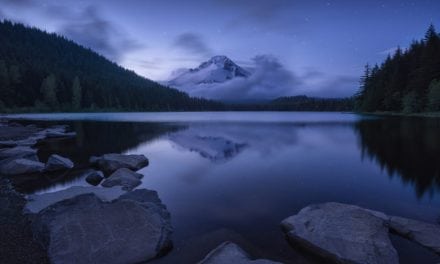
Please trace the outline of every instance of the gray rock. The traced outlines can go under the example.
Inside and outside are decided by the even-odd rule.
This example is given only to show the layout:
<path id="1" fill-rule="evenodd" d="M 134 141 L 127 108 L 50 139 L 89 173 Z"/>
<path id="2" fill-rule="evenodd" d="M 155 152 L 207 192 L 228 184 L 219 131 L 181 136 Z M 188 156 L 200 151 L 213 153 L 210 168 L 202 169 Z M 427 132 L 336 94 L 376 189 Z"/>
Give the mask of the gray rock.
<path id="1" fill-rule="evenodd" d="M 94 170 L 89 170 L 83 174 L 83 177 L 85 177 L 86 182 L 90 184 L 95 186 L 99 185 L 104 178 L 103 172 Z"/>
<path id="2" fill-rule="evenodd" d="M 36 155 L 37 151 L 36 149 L 33 149 L 27 146 L 15 146 L 17 147 L 1 149 L 0 152 L 0 159 L 18 158 L 22 158 L 33 157 Z"/>
<path id="3" fill-rule="evenodd" d="M 44 169 L 44 164 L 40 162 L 32 160 L 21 158 L 17 158 L 19 159 L 11 159 L 1 163 L 0 168 L 0 173 L 6 175 L 13 175 L 28 174 L 42 172 Z"/>
<path id="4" fill-rule="evenodd" d="M 90 186 L 73 186 L 66 189 L 59 191 L 49 193 L 28 195 L 27 197 L 27 202 L 24 209 L 24 213 L 32 213 L 34 214 L 39 212 L 45 208 L 58 202 L 75 197 L 76 196 L 84 194 L 93 194 L 97 196 L 100 200 L 105 201 L 111 201 L 116 199 L 126 192 L 121 189 L 120 187 L 106 188 Z"/>
<path id="5" fill-rule="evenodd" d="M 36 215 L 32 224 L 35 236 L 47 249 L 51 263 L 73 263 L 77 264 L 88 263 L 142 263 L 157 257 L 171 248 L 171 242 L 170 237 L 172 230 L 169 213 L 159 199 L 156 192 L 151 191 L 145 190 L 137 190 L 111 202 L 103 202 L 95 194 L 86 194 L 56 203 L 40 212 Z"/>
<path id="6" fill-rule="evenodd" d="M 73 162 L 69 159 L 56 154 L 54 154 L 50 156 L 46 164 L 45 170 L 48 171 L 66 170 L 69 169 L 73 168 L 74 166 Z"/>
<path id="7" fill-rule="evenodd" d="M 309 206 L 303 209 L 297 214 L 284 220 L 281 224 L 289 239 L 314 253 L 323 257 L 339 263 L 366 263 L 370 264 L 381 263 L 386 264 L 399 263 L 397 252 L 391 243 L 389 236 L 389 232 L 386 221 L 367 210 L 356 206 L 337 203 L 325 203 L 323 204 Z"/>
<path id="8" fill-rule="evenodd" d="M 144 167 L 148 166 L 149 160 L 143 155 L 134 155 L 112 154 L 106 154 L 100 157 L 91 157 L 89 161 L 96 166 L 105 173 L 108 174 L 112 173 L 117 170 L 121 168 L 127 168 L 136 171 Z"/>
<path id="9" fill-rule="evenodd" d="M 427 223 L 419 221 L 395 216 L 391 216 L 389 219 L 389 225 L 390 229 L 396 233 L 429 249 L 440 255 L 440 225 Z"/>
<path id="10" fill-rule="evenodd" d="M 101 185 L 104 187 L 122 186 L 122 190 L 130 191 L 141 184 L 141 180 L 140 180 L 143 176 L 142 174 L 136 173 L 126 168 L 121 168 L 116 171 L 112 174 L 106 179 L 104 181 Z"/>
<path id="11" fill-rule="evenodd" d="M 251 260 L 247 253 L 241 249 L 238 245 L 230 242 L 224 242 L 216 248 L 209 253 L 203 260 L 198 263 L 201 264 L 228 264 L 232 263 L 237 264 L 273 264 L 280 263 L 272 261 L 263 259 Z"/>

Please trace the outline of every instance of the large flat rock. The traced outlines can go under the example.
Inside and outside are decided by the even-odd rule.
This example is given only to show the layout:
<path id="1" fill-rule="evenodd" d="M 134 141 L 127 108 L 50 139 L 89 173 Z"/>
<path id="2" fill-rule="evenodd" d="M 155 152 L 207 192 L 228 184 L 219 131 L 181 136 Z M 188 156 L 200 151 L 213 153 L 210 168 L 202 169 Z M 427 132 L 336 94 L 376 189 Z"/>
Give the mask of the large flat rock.
<path id="1" fill-rule="evenodd" d="M 131 155 L 117 154 L 111 153 L 113 154 L 106 154 L 102 156 L 98 157 L 91 157 L 89 162 L 96 166 L 106 174 L 112 173 L 121 168 L 126 168 L 131 170 L 136 171 L 144 167 L 148 166 L 149 162 L 147 158 L 143 155 Z"/>
<path id="2" fill-rule="evenodd" d="M 388 264 L 399 263 L 397 252 L 391 243 L 389 236 L 389 232 L 386 221 L 370 211 L 356 206 L 337 203 L 323 203 L 325 204 L 312 205 L 304 208 L 297 214 L 286 219 L 282 223 L 282 227 L 286 232 L 288 237 L 295 243 L 322 257 L 326 258 L 338 263 L 347 263 Z"/>
<path id="3" fill-rule="evenodd" d="M 26 213 L 37 213 L 46 208 L 58 202 L 68 199 L 70 199 L 76 196 L 84 194 L 93 194 L 103 201 L 111 201 L 116 199 L 126 192 L 121 189 L 120 187 L 106 188 L 90 186 L 73 186 L 63 190 L 49 193 L 28 195 L 27 197 L 27 202 L 24 209 Z"/>
<path id="4" fill-rule="evenodd" d="M 258 264 L 275 264 L 280 262 L 276 262 L 264 259 L 252 260 L 246 252 L 237 245 L 233 243 L 229 242 L 224 242 L 216 248 L 209 253 L 203 260 L 198 263 L 201 264 Z"/>
<path id="5" fill-rule="evenodd" d="M 47 248 L 49 257 L 52 263 L 73 263 L 77 264 L 88 263 L 142 263 L 157 257 L 171 248 L 170 236 L 172 231 L 169 213 L 159 199 L 156 192 L 143 189 L 124 194 L 112 202 L 104 202 L 93 194 L 86 194 L 56 203 L 39 212 L 33 222 L 33 229 L 37 239 Z"/>

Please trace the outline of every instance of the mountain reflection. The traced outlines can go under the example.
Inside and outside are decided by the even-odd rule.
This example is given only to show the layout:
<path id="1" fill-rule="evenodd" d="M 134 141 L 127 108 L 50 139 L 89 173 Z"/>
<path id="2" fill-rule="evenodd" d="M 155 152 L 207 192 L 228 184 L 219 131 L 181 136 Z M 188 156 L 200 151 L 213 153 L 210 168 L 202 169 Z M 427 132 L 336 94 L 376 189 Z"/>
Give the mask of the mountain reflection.
<path id="1" fill-rule="evenodd" d="M 377 161 L 381 168 L 386 169 L 389 176 L 392 177 L 397 174 L 406 182 L 413 184 L 418 197 L 422 196 L 426 193 L 433 193 L 435 189 L 440 187 L 440 120 L 433 118 L 407 118 L 394 117 L 375 120 L 366 120 L 358 122 L 355 127 L 358 134 L 361 145 L 362 156 L 366 155 L 372 160 Z"/>

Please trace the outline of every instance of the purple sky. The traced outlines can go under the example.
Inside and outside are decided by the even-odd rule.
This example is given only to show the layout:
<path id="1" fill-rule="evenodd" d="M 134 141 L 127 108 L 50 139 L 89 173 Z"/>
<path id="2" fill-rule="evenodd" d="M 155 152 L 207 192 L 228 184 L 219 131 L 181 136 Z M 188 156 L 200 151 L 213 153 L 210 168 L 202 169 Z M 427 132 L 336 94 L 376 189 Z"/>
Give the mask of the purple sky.
<path id="1" fill-rule="evenodd" d="M 269 54 L 283 74 L 287 73 L 293 81 L 291 86 L 283 90 L 286 95 L 304 94 L 314 96 L 334 97 L 351 95 L 357 90 L 359 77 L 365 64 L 380 62 L 399 45 L 405 49 L 413 39 L 421 39 L 430 22 L 440 28 L 440 0 L 399 1 L 395 0 L 382 1 L 376 0 L 361 1 L 355 0 L 309 0 L 305 1 L 285 0 L 202 0 L 198 1 L 116 0 L 67 1 L 45 0 L 0 0 L 0 16 L 64 35 L 83 45 L 91 48 L 110 59 L 153 80 L 166 80 L 177 68 L 194 67 L 214 55 L 226 55 L 243 67 L 255 67 L 255 58 Z"/>

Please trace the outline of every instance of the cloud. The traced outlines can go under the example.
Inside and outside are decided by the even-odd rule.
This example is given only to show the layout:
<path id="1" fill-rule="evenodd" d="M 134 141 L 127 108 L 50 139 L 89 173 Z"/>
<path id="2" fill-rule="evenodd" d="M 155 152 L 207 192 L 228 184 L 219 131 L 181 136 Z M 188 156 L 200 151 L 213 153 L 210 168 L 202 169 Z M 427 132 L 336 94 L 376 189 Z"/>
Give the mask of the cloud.
<path id="1" fill-rule="evenodd" d="M 311 85 L 305 85 L 304 87 L 300 92 L 309 96 L 334 98 L 347 97 L 352 96 L 359 85 L 359 76 L 340 75 L 330 76 L 323 74 L 323 76 L 317 80 L 319 81 Z"/>
<path id="2" fill-rule="evenodd" d="M 234 12 L 238 11 L 238 15 L 234 16 L 226 23 L 225 30 L 236 30 L 239 26 L 249 29 L 250 26 L 255 30 L 266 32 L 277 32 L 282 34 L 293 35 L 307 33 L 306 27 L 307 23 L 304 19 L 304 14 L 299 10 L 299 6 L 296 1 L 282 0 L 275 0 L 271 1 L 265 0 L 215 0 L 219 7 L 228 9 Z"/>
<path id="3" fill-rule="evenodd" d="M 397 51 L 399 47 L 394 47 L 378 52 L 378 54 L 383 55 L 392 55 Z"/>
<path id="4" fill-rule="evenodd" d="M 14 14 L 10 19 L 28 24 L 28 17 L 24 16 L 21 11 L 27 11 L 42 14 L 45 19 L 45 23 L 55 25 L 54 31 L 86 47 L 90 48 L 111 60 L 116 62 L 120 61 L 125 54 L 131 51 L 145 47 L 144 45 L 131 38 L 121 27 L 103 16 L 95 5 L 89 5 L 79 4 L 73 7 L 66 2 L 54 1 L 42 3 L 32 0 L 0 0 L 0 3 L 9 10 L 8 15 Z M 5 16 L 0 14 L 0 18 Z"/>
<path id="5" fill-rule="evenodd" d="M 301 80 L 285 67 L 276 57 L 269 55 L 259 55 L 253 58 L 253 62 L 252 75 L 247 78 L 236 78 L 220 84 L 203 84 L 195 86 L 190 84 L 188 87 L 182 87 L 182 89 L 192 94 L 190 95 L 208 98 L 226 100 L 235 100 L 244 99 L 251 100 L 272 99 L 281 96 L 290 95 L 295 91 L 295 87 L 301 86 Z"/>
<path id="6" fill-rule="evenodd" d="M 126 33 L 116 25 L 102 17 L 98 11 L 94 6 L 89 6 L 83 10 L 78 14 L 74 14 L 65 9 L 61 6 L 51 6 L 51 13 L 54 9 L 58 9 L 58 14 L 63 14 L 64 19 L 65 19 L 59 33 L 81 44 L 98 52 L 113 61 L 119 61 L 125 53 L 145 47 L 138 42 L 128 37 Z"/>
<path id="7" fill-rule="evenodd" d="M 237 78 L 221 83 L 206 83 L 200 84 L 186 83 L 176 87 L 188 93 L 192 96 L 221 100 L 231 101 L 248 100 L 269 100 L 284 96 L 303 95 L 318 97 L 327 97 L 332 98 L 352 96 L 354 91 L 358 86 L 359 80 L 358 76 L 342 75 L 329 75 L 314 68 L 307 68 L 304 73 L 298 74 L 286 68 L 276 57 L 269 55 L 258 55 L 252 59 L 252 64 L 250 68 L 246 68 L 253 73 L 247 78 Z M 178 69 L 171 75 L 175 77 L 189 69 Z"/>
<path id="8" fill-rule="evenodd" d="M 173 46 L 181 49 L 194 55 L 200 55 L 206 57 L 208 57 L 212 55 L 212 51 L 201 36 L 197 34 L 189 32 L 181 34 L 173 41 Z"/>

